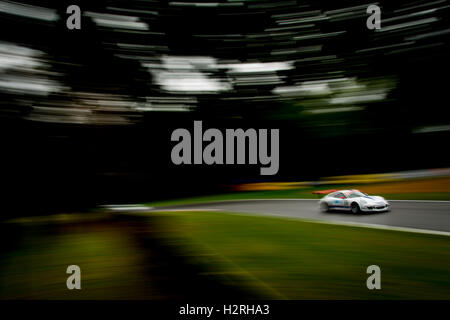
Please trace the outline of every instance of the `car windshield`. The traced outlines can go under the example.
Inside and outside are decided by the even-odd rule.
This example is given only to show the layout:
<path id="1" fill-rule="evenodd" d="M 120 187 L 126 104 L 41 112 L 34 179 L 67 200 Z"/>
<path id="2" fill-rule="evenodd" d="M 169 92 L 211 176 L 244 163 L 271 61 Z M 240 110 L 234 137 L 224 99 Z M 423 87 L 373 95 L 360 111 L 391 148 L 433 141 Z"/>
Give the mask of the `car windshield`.
<path id="1" fill-rule="evenodd" d="M 366 196 L 368 195 L 358 191 L 353 191 L 349 196 L 349 198 L 362 197 Z"/>

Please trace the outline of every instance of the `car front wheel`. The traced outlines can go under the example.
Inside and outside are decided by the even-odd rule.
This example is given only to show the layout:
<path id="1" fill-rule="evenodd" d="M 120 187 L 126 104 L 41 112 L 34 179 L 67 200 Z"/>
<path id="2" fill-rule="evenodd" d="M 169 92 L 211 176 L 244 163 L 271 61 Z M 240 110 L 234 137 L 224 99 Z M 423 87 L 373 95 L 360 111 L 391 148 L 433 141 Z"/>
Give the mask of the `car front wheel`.
<path id="1" fill-rule="evenodd" d="M 359 214 L 361 211 L 359 205 L 355 202 L 351 204 L 351 209 L 352 213 L 357 214 Z"/>

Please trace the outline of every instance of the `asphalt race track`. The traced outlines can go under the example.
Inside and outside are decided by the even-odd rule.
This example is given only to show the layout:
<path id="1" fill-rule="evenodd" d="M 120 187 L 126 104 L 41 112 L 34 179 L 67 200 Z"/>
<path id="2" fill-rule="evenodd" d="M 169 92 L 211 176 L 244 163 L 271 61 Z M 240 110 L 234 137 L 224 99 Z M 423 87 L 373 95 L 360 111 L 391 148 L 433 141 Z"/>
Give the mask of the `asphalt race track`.
<path id="1" fill-rule="evenodd" d="M 206 209 L 269 216 L 296 218 L 312 220 L 324 220 L 330 222 L 352 223 L 380 225 L 393 227 L 423 229 L 437 231 L 450 232 L 450 201 L 389 201 L 391 208 L 391 212 L 377 213 L 365 213 L 357 215 L 347 212 L 335 212 L 323 213 L 318 210 L 318 200 L 300 200 L 295 199 L 275 200 L 264 200 L 243 200 L 216 202 L 160 208 L 165 210 L 198 209 L 204 210 Z"/>

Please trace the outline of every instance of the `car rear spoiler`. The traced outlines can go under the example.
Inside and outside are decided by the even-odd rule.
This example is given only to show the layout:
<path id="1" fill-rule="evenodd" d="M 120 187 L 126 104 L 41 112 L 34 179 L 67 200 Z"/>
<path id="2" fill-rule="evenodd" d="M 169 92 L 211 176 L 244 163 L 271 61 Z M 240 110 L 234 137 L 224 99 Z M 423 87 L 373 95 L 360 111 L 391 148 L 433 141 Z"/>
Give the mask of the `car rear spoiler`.
<path id="1" fill-rule="evenodd" d="M 318 195 L 318 198 L 321 194 L 322 195 L 328 194 L 339 190 L 333 189 L 329 189 L 331 190 L 318 190 L 311 193 L 314 194 Z"/>

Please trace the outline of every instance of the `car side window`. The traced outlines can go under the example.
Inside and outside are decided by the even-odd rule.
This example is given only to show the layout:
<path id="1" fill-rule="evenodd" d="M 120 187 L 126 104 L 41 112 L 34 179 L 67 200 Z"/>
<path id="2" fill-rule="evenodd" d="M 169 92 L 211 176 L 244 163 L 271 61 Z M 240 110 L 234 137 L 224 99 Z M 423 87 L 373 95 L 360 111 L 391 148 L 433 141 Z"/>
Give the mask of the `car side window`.
<path id="1" fill-rule="evenodd" d="M 337 194 L 333 196 L 336 198 L 345 199 L 346 198 L 344 194 L 342 193 L 337 193 Z"/>
<path id="2" fill-rule="evenodd" d="M 348 198 L 354 198 L 358 197 L 358 195 L 354 193 L 353 193 L 351 194 L 350 194 Z"/>

